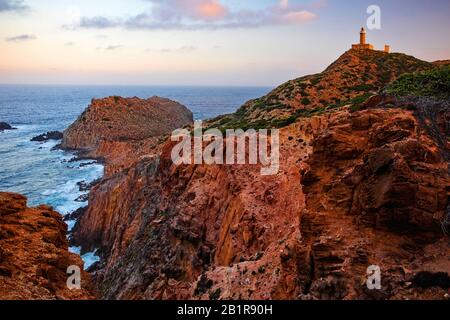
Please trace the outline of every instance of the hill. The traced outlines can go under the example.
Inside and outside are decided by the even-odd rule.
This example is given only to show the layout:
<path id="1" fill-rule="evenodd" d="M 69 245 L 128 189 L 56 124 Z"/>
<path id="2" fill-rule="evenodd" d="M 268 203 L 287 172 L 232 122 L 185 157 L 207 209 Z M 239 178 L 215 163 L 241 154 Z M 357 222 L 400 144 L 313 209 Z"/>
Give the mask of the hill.
<path id="1" fill-rule="evenodd" d="M 341 56 L 324 71 L 318 74 L 306 76 L 289 81 L 275 89 L 265 96 L 248 102 L 232 115 L 221 116 L 211 121 L 210 126 L 224 128 L 237 128 L 282 127 L 292 123 L 299 117 L 317 114 L 347 105 L 356 105 L 363 102 L 372 95 L 377 93 L 400 76 L 404 74 L 433 69 L 435 65 L 401 53 L 388 54 L 384 52 L 371 50 L 349 50 Z"/>

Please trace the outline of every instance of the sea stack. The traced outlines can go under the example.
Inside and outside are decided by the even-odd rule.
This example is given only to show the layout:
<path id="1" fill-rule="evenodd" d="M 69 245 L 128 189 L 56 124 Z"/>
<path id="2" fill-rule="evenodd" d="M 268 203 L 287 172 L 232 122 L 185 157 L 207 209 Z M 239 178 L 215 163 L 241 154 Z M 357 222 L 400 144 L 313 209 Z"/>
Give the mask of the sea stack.
<path id="1" fill-rule="evenodd" d="M 16 128 L 14 128 L 9 124 L 5 122 L 0 122 L 0 132 L 4 131 L 5 130 L 13 130 Z"/>

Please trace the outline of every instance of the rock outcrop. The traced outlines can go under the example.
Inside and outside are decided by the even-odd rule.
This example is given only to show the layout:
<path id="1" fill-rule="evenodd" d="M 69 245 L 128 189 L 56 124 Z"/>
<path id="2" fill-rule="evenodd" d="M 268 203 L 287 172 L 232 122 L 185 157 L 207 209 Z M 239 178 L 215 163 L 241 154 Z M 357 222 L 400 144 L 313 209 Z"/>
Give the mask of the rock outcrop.
<path id="1" fill-rule="evenodd" d="M 259 165 L 174 165 L 169 157 L 174 143 L 163 138 L 141 153 L 123 169 L 116 166 L 90 193 L 89 206 L 75 227 L 72 240 L 86 251 L 97 249 L 102 258 L 93 274 L 101 296 L 106 299 L 443 299 L 448 292 L 447 278 L 450 267 L 450 241 L 445 232 L 449 225 L 448 115 L 448 102 L 416 98 L 401 99 L 387 95 L 377 95 L 376 91 L 403 72 L 427 70 L 436 66 L 407 56 L 348 52 L 321 75 L 305 77 L 299 86 L 310 98 L 307 108 L 303 93 L 297 94 L 285 85 L 273 91 L 272 96 L 291 107 L 285 108 L 267 105 L 271 95 L 250 103 L 233 115 L 213 119 L 209 125 L 223 127 L 280 126 L 280 171 L 274 176 L 261 176 Z M 366 285 L 367 270 L 370 265 L 380 266 L 382 290 L 369 290 Z M 372 80 L 356 83 L 343 74 L 349 70 L 358 70 L 362 67 Z M 331 99 L 342 97 L 341 103 L 317 107 L 321 90 L 327 90 Z M 103 156 L 113 163 L 118 154 L 115 149 L 102 148 Z M 144 135 L 123 143 L 148 143 L 148 136 Z M 346 83 L 345 88 L 332 86 L 339 78 Z M 273 120 L 274 114 L 281 115 L 283 121 Z M 361 83 L 370 83 L 371 89 L 364 88 Z M 319 84 L 316 79 L 331 79 Z M 84 125 L 88 127 L 94 125 L 88 121 Z M 317 87 L 326 84 L 328 89 Z"/>
<path id="2" fill-rule="evenodd" d="M 7 130 L 13 130 L 16 128 L 10 127 L 12 126 L 5 122 L 0 122 L 0 132 Z"/>
<path id="3" fill-rule="evenodd" d="M 446 292 L 443 288 L 416 289 L 409 283 L 416 274 L 423 271 L 448 272 L 449 240 L 441 229 L 448 203 L 446 186 L 450 185 L 447 167 L 436 145 L 422 130 L 411 112 L 400 109 L 362 111 L 352 114 L 346 111 L 303 120 L 283 130 L 281 138 L 282 149 L 280 175 L 262 178 L 257 167 L 251 166 L 174 166 L 170 159 L 171 144 L 167 144 L 159 160 L 143 160 L 138 165 L 107 180 L 92 191 L 89 211 L 82 217 L 75 236 L 89 250 L 99 247 L 104 259 L 96 278 L 104 298 L 112 299 L 298 299 L 443 298 Z M 372 263 L 382 268 L 385 290 L 372 292 L 365 287 L 366 270 Z"/>
<path id="4" fill-rule="evenodd" d="M 33 142 L 43 142 L 51 140 L 61 140 L 63 137 L 63 133 L 62 133 L 58 131 L 52 131 L 34 137 L 30 140 Z"/>
<path id="5" fill-rule="evenodd" d="M 110 97 L 102 99 L 94 99 L 91 104 L 75 123 L 65 130 L 61 148 L 66 149 L 79 150 L 81 157 L 101 159 L 105 160 L 107 175 L 127 168 L 139 158 L 148 154 L 158 145 L 162 136 L 192 123 L 194 115 L 184 106 L 171 100 L 157 97 L 153 97 L 145 100 L 137 98 Z"/>
<path id="6" fill-rule="evenodd" d="M 81 290 L 69 290 L 66 283 L 69 276 L 66 272 L 70 266 L 76 266 L 83 270 L 83 263 L 80 257 L 68 252 L 68 245 L 66 237 L 67 227 L 63 221 L 62 216 L 47 206 L 41 206 L 34 208 L 26 207 L 27 199 L 21 195 L 9 193 L 0 193 L 0 299 L 9 300 L 53 300 L 57 299 L 78 300 L 91 299 L 95 297 L 89 274 L 83 271 L 81 273 Z"/>

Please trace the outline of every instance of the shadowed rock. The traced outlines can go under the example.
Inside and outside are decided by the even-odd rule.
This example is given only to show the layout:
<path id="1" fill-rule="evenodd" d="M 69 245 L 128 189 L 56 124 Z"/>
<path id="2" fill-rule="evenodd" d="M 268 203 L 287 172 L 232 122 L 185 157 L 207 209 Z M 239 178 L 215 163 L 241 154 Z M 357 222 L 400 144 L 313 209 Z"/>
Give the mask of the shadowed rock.
<path id="1" fill-rule="evenodd" d="M 17 128 L 10 127 L 12 126 L 5 122 L 0 122 L 0 132 L 4 131 L 5 130 L 14 130 Z"/>
<path id="2" fill-rule="evenodd" d="M 34 142 L 42 142 L 52 140 L 60 140 L 63 138 L 63 134 L 61 132 L 57 131 L 51 131 L 37 136 L 32 138 L 31 141 Z"/>

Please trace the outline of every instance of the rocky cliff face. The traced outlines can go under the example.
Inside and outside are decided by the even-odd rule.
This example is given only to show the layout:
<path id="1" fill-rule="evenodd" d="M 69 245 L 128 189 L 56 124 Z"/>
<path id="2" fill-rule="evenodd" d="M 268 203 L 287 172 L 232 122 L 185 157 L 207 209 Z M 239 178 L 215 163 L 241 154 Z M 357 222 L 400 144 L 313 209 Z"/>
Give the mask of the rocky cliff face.
<path id="1" fill-rule="evenodd" d="M 82 271 L 81 276 L 81 290 L 68 290 L 66 283 L 68 277 L 67 270 L 68 266 L 77 266 L 83 271 L 83 263 L 80 257 L 68 252 L 68 245 L 66 237 L 67 227 L 63 221 L 61 215 L 46 206 L 40 206 L 36 208 L 26 208 L 26 198 L 18 194 L 0 193 L 0 299 L 13 300 L 22 299 L 26 300 L 83 299 L 91 299 L 95 297 L 89 274 Z"/>
<path id="2" fill-rule="evenodd" d="M 312 272 L 304 276 L 311 281 L 306 293 L 316 298 L 443 298 L 446 291 L 416 291 L 412 283 L 415 276 L 422 271 L 435 272 L 449 270 L 449 238 L 444 234 L 443 227 L 448 215 L 449 181 L 448 166 L 437 144 L 426 132 L 412 112 L 401 109 L 371 109 L 352 114 L 336 114 L 328 121 L 326 130 L 318 133 L 313 142 L 313 152 L 302 175 L 302 182 L 306 196 L 305 208 L 302 214 L 300 228 L 303 232 L 303 238 L 309 248 L 305 252 Z M 363 274 L 368 265 L 379 265 L 383 271 L 383 290 L 377 292 L 365 289 L 365 284 L 361 284 L 362 279 L 354 276 Z"/>
<path id="3" fill-rule="evenodd" d="M 280 127 L 280 172 L 273 176 L 261 176 L 258 165 L 189 165 L 175 166 L 169 157 L 173 142 L 162 141 L 126 168 L 112 172 L 91 191 L 88 209 L 75 228 L 73 240 L 87 250 L 98 248 L 103 258 L 93 275 L 103 298 L 110 299 L 402 299 L 444 298 L 449 286 L 447 281 L 450 268 L 450 242 L 445 232 L 449 225 L 448 118 L 448 102 L 422 98 L 399 98 L 387 95 L 375 95 L 361 87 L 365 99 L 344 98 L 345 103 L 325 107 L 311 106 L 307 108 L 297 106 L 286 115 L 283 108 L 272 108 L 264 101 L 257 116 L 252 101 L 234 115 L 215 119 L 209 124 L 225 128 L 240 125 L 270 125 Z M 372 57 L 349 52 L 320 75 L 326 77 L 330 72 L 377 65 L 377 70 L 391 71 L 396 77 L 401 74 L 400 66 L 409 71 L 433 68 L 430 64 L 409 57 L 384 55 Z M 369 265 L 378 265 L 382 272 L 382 290 L 368 290 L 365 284 Z M 289 121 L 268 122 L 264 115 L 273 112 L 289 117 Z M 374 85 L 381 86 L 384 80 L 375 72 L 368 70 Z M 274 91 L 279 99 L 285 98 L 285 88 Z M 308 91 L 321 90 L 308 79 Z M 290 98 L 293 102 L 304 99 L 294 94 Z M 112 155 L 119 153 L 114 148 L 104 149 Z M 345 90 L 334 88 L 337 94 L 345 95 Z M 337 72 L 334 77 L 345 77 Z"/>

